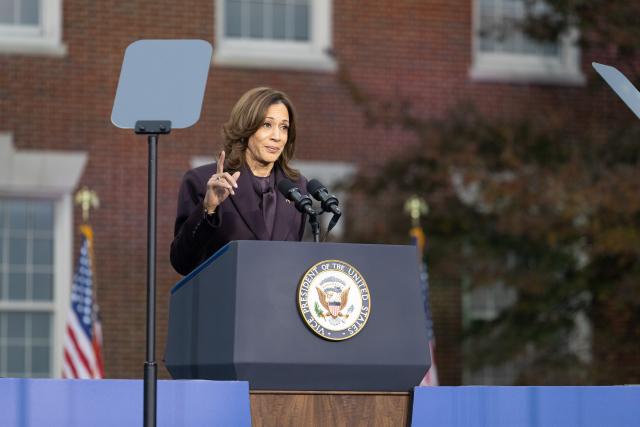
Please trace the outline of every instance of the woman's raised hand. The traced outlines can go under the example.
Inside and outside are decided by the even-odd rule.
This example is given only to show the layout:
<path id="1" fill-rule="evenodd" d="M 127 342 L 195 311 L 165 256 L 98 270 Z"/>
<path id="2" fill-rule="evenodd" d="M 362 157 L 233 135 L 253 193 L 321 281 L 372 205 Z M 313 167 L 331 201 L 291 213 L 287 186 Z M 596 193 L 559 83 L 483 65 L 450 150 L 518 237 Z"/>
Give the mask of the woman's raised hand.
<path id="1" fill-rule="evenodd" d="M 237 180 L 240 175 L 240 171 L 230 174 L 224 171 L 225 150 L 222 150 L 217 160 L 217 170 L 215 174 L 211 176 L 207 183 L 207 191 L 204 200 L 204 205 L 205 209 L 208 213 L 212 213 L 230 194 L 234 196 L 237 186 Z"/>

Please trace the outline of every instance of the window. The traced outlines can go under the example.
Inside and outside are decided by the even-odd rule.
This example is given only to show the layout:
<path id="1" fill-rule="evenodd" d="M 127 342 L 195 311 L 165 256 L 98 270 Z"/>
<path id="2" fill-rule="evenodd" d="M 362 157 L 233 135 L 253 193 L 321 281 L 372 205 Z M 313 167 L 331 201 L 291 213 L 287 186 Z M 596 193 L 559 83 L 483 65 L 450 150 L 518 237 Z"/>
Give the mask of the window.
<path id="1" fill-rule="evenodd" d="M 336 69 L 335 61 L 330 57 L 331 39 L 331 0 L 216 0 L 216 39 L 214 55 L 214 63 L 224 65 L 269 68 L 311 69 L 332 71 Z"/>
<path id="2" fill-rule="evenodd" d="M 62 42 L 61 36 L 62 32 L 62 0 L 0 0 L 0 52 L 11 53 L 62 55 L 66 54 L 66 49 Z"/>
<path id="3" fill-rule="evenodd" d="M 474 0 L 474 25 L 473 58 L 471 77 L 476 80 L 481 80 L 570 84 L 583 84 L 584 80 L 579 64 L 579 50 L 575 44 L 577 34 L 566 35 L 556 42 L 546 42 L 534 40 L 522 32 L 515 24 L 525 16 L 525 0 Z"/>
<path id="4" fill-rule="evenodd" d="M 52 353 L 52 319 L 55 308 L 53 292 L 53 233 L 54 203 L 50 200 L 31 200 L 11 198 L 0 198 L 0 303 L 3 308 L 0 312 L 0 376 L 10 376 L 47 377 L 52 375 L 51 357 Z"/>
<path id="5" fill-rule="evenodd" d="M 491 321 L 496 319 L 503 310 L 515 304 L 517 300 L 517 293 L 515 289 L 500 282 L 490 285 L 470 288 L 469 283 L 465 287 L 462 298 L 463 310 L 463 322 L 467 328 L 471 321 Z M 468 365 L 463 368 L 463 385 L 510 385 L 514 384 L 522 367 L 522 361 L 516 358 L 500 364 L 492 364 L 472 369 Z"/>
<path id="6" fill-rule="evenodd" d="M 10 134 L 0 134 L 0 377 L 59 377 L 61 373 L 64 329 L 70 302 L 70 288 L 72 277 L 72 192 L 75 187 L 86 162 L 85 153 L 40 151 L 17 152 L 13 147 Z"/>

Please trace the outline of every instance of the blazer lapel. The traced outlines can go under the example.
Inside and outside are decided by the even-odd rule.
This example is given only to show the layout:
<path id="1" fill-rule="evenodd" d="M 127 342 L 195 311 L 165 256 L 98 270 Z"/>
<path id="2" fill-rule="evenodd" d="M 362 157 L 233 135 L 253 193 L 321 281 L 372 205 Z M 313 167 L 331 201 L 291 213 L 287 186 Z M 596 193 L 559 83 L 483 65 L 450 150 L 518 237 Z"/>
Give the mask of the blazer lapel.
<path id="1" fill-rule="evenodd" d="M 255 235 L 260 240 L 269 240 L 264 219 L 263 214 L 259 207 L 257 198 L 248 168 L 242 167 L 240 176 L 237 181 L 238 187 L 235 191 L 235 195 L 229 196 L 236 209 L 248 227 Z"/>
<path id="2" fill-rule="evenodd" d="M 294 204 L 289 202 L 277 189 L 277 185 L 281 180 L 287 178 L 278 166 L 274 164 L 276 187 L 276 217 L 273 231 L 272 240 L 281 241 L 285 240 L 292 229 L 292 224 L 298 211 L 295 207 Z"/>

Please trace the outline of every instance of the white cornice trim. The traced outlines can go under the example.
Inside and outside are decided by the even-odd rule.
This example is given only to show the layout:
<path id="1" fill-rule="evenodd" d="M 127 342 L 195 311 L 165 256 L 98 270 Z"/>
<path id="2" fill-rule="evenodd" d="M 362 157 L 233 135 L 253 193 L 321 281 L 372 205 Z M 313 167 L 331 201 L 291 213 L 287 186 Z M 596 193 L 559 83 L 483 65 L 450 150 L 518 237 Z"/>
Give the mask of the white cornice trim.
<path id="1" fill-rule="evenodd" d="M 70 193 L 75 189 L 84 170 L 87 160 L 86 152 L 39 150 L 16 150 L 13 144 L 11 133 L 0 133 L 0 193 L 7 195 L 23 195 L 27 193 L 31 196 L 59 196 Z"/>

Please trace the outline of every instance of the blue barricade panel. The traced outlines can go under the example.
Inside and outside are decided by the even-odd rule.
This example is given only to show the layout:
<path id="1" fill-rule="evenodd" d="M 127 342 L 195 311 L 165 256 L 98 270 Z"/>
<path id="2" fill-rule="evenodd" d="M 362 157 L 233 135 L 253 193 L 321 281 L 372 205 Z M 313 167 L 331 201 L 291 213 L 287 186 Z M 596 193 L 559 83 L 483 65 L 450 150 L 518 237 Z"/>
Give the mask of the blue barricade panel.
<path id="1" fill-rule="evenodd" d="M 511 427 L 534 427 L 551 426 L 574 427 L 601 427 L 605 426 L 632 427 L 640 426 L 640 386 L 564 387 L 498 387 L 471 386 L 467 387 L 417 387 L 414 391 L 412 425 L 418 426 L 468 427 L 472 426 Z"/>
<path id="2" fill-rule="evenodd" d="M 41 426 L 64 427 L 87 426 L 97 427 L 106 426 L 141 426 L 143 421 L 143 380 L 63 380 L 41 379 L 0 379 L 0 426 L 32 427 Z M 184 381 L 158 381 L 157 419 L 160 426 L 251 426 L 248 382 L 223 382 L 194 380 Z"/>

